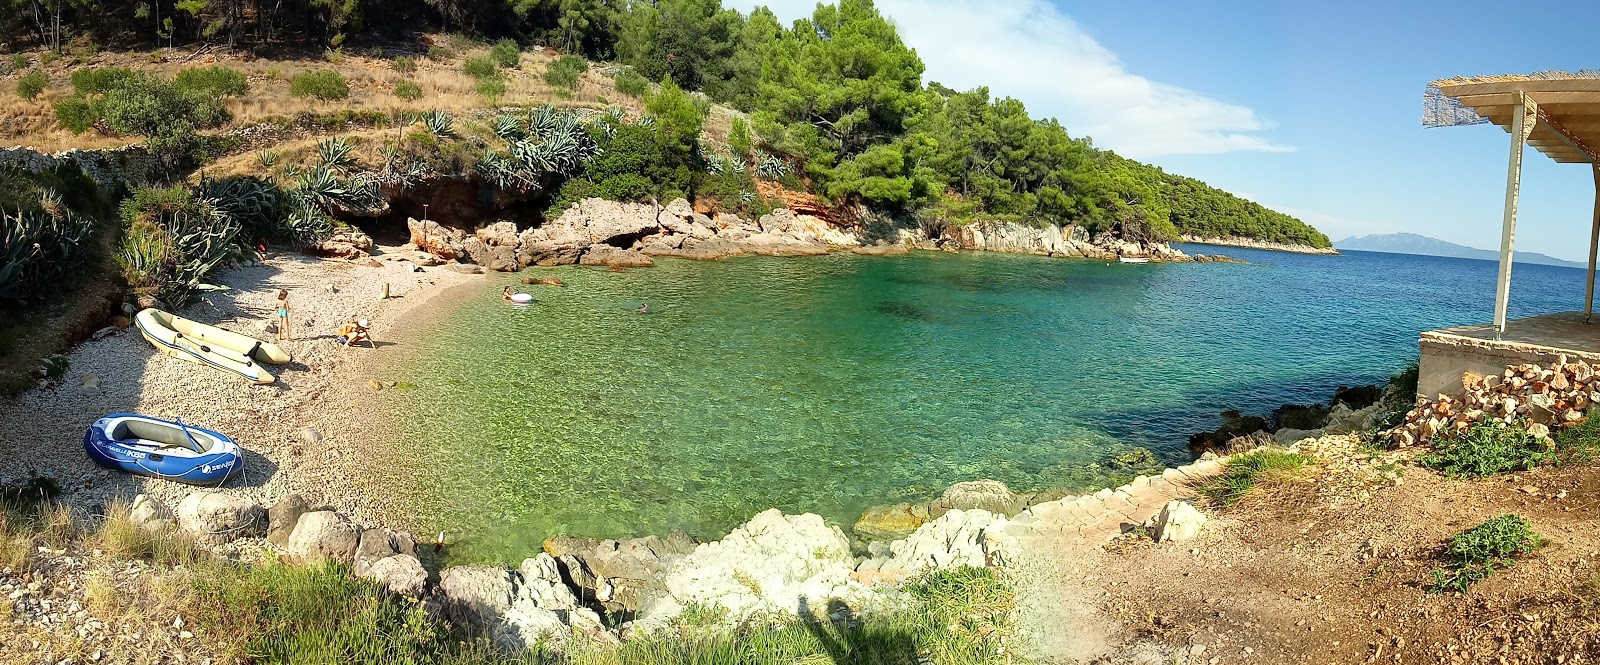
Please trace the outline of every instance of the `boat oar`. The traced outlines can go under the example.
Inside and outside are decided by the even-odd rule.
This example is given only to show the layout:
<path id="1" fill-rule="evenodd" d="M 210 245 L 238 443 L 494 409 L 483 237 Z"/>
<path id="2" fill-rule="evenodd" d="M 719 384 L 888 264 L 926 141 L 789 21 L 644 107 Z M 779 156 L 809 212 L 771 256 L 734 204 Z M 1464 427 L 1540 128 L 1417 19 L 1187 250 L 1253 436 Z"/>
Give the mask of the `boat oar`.
<path id="1" fill-rule="evenodd" d="M 184 433 L 194 447 L 195 452 L 200 453 L 205 451 L 189 431 L 186 425 L 182 421 L 181 417 L 177 418 L 177 422 Z"/>

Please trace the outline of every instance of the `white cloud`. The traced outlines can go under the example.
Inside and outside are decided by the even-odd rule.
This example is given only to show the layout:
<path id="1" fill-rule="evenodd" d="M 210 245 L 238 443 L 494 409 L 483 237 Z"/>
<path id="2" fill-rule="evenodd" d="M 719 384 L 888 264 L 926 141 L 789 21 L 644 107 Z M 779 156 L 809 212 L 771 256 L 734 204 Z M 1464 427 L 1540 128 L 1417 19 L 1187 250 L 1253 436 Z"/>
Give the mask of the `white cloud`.
<path id="1" fill-rule="evenodd" d="M 926 64 L 925 78 L 961 90 L 987 85 L 995 96 L 1012 96 L 1024 101 L 1034 116 L 1057 116 L 1074 136 L 1091 135 L 1097 144 L 1136 158 L 1183 154 L 1212 154 L 1239 151 L 1293 151 L 1259 134 L 1270 126 L 1250 108 L 1212 98 L 1178 86 L 1153 81 L 1128 71 L 1119 59 L 1047 0 L 878 0 L 878 9 L 896 23 L 902 38 L 915 49 Z M 759 3 L 769 6 L 786 22 L 812 13 L 816 0 L 774 0 L 767 2 L 730 1 L 726 3 L 747 12 Z"/>

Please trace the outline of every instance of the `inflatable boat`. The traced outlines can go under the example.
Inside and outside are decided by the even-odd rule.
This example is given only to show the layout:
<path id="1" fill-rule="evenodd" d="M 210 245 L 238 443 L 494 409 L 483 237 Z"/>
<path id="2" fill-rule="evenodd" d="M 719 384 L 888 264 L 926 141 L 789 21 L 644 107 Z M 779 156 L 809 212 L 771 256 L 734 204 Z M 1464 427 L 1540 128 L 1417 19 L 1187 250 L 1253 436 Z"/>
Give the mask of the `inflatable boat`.
<path id="1" fill-rule="evenodd" d="M 112 413 L 94 422 L 87 430 L 84 442 L 86 454 L 100 466 L 140 475 L 197 485 L 217 486 L 243 470 L 242 450 L 234 441 L 218 432 L 137 414 Z"/>
<path id="2" fill-rule="evenodd" d="M 289 362 L 291 356 L 277 345 L 212 326 L 190 320 L 159 310 L 151 308 L 140 311 L 135 318 L 135 324 L 142 336 L 164 354 L 236 373 L 255 383 L 270 384 L 276 380 L 272 373 L 261 367 L 262 363 L 280 364 Z"/>

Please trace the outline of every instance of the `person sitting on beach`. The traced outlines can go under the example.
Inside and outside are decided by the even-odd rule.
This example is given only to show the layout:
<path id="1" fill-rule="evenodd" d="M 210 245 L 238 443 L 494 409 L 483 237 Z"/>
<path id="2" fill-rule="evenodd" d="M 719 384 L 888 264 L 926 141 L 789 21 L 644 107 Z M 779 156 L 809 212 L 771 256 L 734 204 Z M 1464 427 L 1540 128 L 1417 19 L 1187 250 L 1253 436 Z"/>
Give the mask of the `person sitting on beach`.
<path id="1" fill-rule="evenodd" d="M 366 341 L 375 348 L 374 344 L 370 336 L 369 323 L 365 318 L 358 321 L 345 323 L 339 328 L 337 343 L 349 348 L 362 340 Z"/>

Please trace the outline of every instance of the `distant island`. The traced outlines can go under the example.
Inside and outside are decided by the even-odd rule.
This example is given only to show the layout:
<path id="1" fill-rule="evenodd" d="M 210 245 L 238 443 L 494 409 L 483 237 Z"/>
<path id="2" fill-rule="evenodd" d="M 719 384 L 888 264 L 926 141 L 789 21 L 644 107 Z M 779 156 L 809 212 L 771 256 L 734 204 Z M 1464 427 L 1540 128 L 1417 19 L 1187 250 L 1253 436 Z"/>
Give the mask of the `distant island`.
<path id="1" fill-rule="evenodd" d="M 1409 233 L 1391 233 L 1347 238 L 1333 243 L 1335 249 L 1424 255 L 1489 260 L 1499 260 L 1499 253 L 1494 250 L 1473 248 L 1430 237 Z M 1573 267 L 1586 267 L 1586 264 L 1563 260 L 1540 253 L 1516 251 L 1514 255 L 1514 262 L 1521 263 Z"/>

